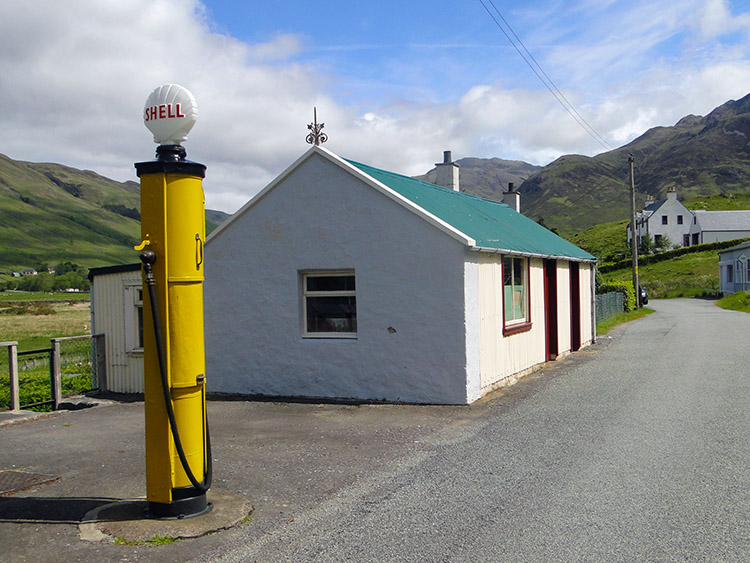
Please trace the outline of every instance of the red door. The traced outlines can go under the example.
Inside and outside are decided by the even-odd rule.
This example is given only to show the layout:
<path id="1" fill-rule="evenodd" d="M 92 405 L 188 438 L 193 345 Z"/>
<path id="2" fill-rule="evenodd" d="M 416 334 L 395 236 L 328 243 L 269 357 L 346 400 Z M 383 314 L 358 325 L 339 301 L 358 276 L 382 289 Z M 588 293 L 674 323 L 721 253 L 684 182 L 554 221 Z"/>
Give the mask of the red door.
<path id="1" fill-rule="evenodd" d="M 544 260 L 545 315 L 546 349 L 546 357 L 547 361 L 556 359 L 558 354 L 557 303 L 557 269 L 555 260 Z"/>

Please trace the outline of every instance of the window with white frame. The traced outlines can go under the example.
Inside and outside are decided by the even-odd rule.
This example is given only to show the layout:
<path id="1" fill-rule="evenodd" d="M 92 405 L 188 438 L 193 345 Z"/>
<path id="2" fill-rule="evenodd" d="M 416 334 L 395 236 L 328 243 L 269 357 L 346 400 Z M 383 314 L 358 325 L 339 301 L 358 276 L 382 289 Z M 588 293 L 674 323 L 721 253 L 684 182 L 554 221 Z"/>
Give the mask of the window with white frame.
<path id="1" fill-rule="evenodd" d="M 127 351 L 141 353 L 143 350 L 143 289 L 141 284 L 135 285 L 125 285 L 125 309 L 124 313 L 125 321 L 125 339 Z"/>
<path id="2" fill-rule="evenodd" d="M 736 277 L 735 282 L 739 284 L 750 282 L 750 261 L 743 255 L 739 256 L 736 260 L 735 269 L 736 267 Z"/>
<path id="3" fill-rule="evenodd" d="M 505 256 L 502 261 L 503 273 L 504 320 L 506 327 L 523 324 L 529 322 L 528 308 L 529 298 L 528 273 L 528 258 Z"/>
<path id="4" fill-rule="evenodd" d="M 302 274 L 303 306 L 303 335 L 307 337 L 322 337 L 337 338 L 356 337 L 357 329 L 356 294 L 355 274 L 352 269 L 342 271 L 308 272 Z"/>

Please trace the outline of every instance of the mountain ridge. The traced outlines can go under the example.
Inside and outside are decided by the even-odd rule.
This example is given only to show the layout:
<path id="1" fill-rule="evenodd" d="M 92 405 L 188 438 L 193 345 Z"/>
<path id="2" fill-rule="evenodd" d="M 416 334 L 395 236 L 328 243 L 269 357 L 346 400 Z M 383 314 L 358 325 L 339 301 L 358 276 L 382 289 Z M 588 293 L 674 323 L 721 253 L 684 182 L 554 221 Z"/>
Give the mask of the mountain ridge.
<path id="1" fill-rule="evenodd" d="M 61 164 L 18 161 L 0 153 L 0 271 L 9 271 L 37 266 L 42 263 L 57 263 L 65 260 L 87 267 L 102 266 L 137 261 L 137 255 L 131 248 L 140 241 L 140 185 L 134 181 L 122 182 L 112 180 L 90 170 L 80 170 Z M 217 220 L 228 215 L 208 210 L 207 230 L 214 227 Z"/>
<path id="2" fill-rule="evenodd" d="M 641 208 L 647 196 L 662 200 L 669 186 L 675 186 L 680 200 L 706 196 L 750 192 L 750 94 L 738 100 L 731 100 L 717 107 L 705 116 L 687 115 L 672 126 L 654 126 L 626 145 L 591 157 L 573 154 L 564 155 L 543 167 L 536 167 L 526 163 L 528 175 L 508 174 L 509 163 L 518 162 L 499 159 L 462 158 L 457 161 L 460 166 L 460 183 L 462 191 L 500 201 L 509 181 L 514 182 L 521 195 L 521 209 L 524 214 L 568 235 L 575 233 L 597 224 L 628 219 L 630 212 L 630 180 L 628 155 L 633 153 L 637 208 Z M 419 178 L 434 181 L 436 173 L 433 169 Z"/>
<path id="3" fill-rule="evenodd" d="M 516 160 L 471 157 L 459 158 L 461 191 L 500 201 L 508 183 L 513 182 L 521 194 L 521 212 L 569 237 L 594 225 L 627 219 L 630 212 L 630 187 L 628 155 L 634 154 L 637 207 L 641 209 L 647 195 L 660 200 L 670 186 L 675 186 L 680 200 L 717 195 L 750 194 L 750 94 L 738 100 L 729 100 L 705 116 L 687 115 L 671 126 L 655 126 L 624 146 L 595 156 L 565 155 L 543 167 Z M 117 182 L 90 170 L 79 170 L 62 164 L 16 161 L 0 153 L 0 271 L 32 267 L 42 262 L 53 263 L 68 261 L 89 267 L 137 261 L 132 246 L 140 241 L 139 184 L 133 181 Z M 207 210 L 207 230 L 229 216 L 221 212 Z M 434 168 L 418 178 L 434 182 L 436 172 Z"/>

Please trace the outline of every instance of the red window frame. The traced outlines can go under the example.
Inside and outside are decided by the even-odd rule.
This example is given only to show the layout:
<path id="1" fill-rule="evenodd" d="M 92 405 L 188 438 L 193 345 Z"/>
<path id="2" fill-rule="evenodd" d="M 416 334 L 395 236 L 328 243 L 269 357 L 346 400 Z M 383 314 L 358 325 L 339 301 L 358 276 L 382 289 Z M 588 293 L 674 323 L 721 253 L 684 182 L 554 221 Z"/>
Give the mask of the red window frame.
<path id="1" fill-rule="evenodd" d="M 531 294 L 530 271 L 530 259 L 526 257 L 507 255 L 501 260 L 501 276 L 503 285 L 501 289 L 502 299 L 503 325 L 503 335 L 508 336 L 529 331 L 532 329 L 531 312 Z M 526 301 L 525 315 L 525 319 L 521 320 L 514 319 L 509 321 L 506 319 L 505 292 L 506 259 L 514 260 L 517 259 L 524 261 L 525 271 L 525 289 L 526 293 L 525 297 Z"/>

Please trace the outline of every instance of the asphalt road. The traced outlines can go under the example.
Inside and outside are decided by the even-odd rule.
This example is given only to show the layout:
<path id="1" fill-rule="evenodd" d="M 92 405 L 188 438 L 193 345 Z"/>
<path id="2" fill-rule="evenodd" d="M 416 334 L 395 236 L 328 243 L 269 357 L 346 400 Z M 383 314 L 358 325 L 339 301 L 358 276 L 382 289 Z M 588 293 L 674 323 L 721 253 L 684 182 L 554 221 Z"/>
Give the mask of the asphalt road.
<path id="1" fill-rule="evenodd" d="M 213 401 L 209 403 L 215 460 L 213 488 L 245 496 L 256 507 L 252 519 L 241 526 L 200 538 L 159 546 L 84 542 L 78 537 L 78 521 L 92 508 L 112 501 L 145 495 L 142 403 L 122 404 L 60 414 L 52 418 L 0 428 L 0 468 L 50 474 L 58 480 L 0 499 L 0 561 L 347 561 L 640 561 L 750 561 L 750 350 L 750 315 L 720 310 L 710 302 L 695 300 L 652 301 L 653 315 L 614 330 L 612 338 L 549 365 L 493 397 L 469 407 L 304 404 Z"/>
<path id="2" fill-rule="evenodd" d="M 545 375 L 515 400 L 492 404 L 481 418 L 452 429 L 452 436 L 442 436 L 434 449 L 409 456 L 337 493 L 325 503 L 295 516 L 294 520 L 250 543 L 221 550 L 222 560 L 229 561 L 660 561 L 750 561 L 750 315 L 720 310 L 709 302 L 694 300 L 653 301 L 654 315 L 622 328 L 611 345 L 586 360 Z"/>

